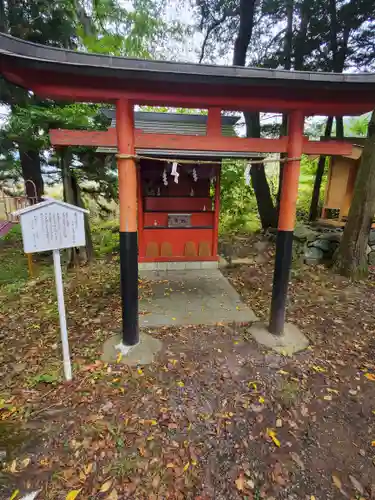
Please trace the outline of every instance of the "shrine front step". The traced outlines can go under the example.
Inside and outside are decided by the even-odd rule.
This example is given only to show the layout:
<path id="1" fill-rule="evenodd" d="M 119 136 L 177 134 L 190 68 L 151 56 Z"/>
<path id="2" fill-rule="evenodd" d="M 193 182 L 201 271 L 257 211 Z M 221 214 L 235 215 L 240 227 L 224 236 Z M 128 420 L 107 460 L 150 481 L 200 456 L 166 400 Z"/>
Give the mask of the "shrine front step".
<path id="1" fill-rule="evenodd" d="M 138 267 L 140 271 L 153 271 L 157 270 L 161 271 L 178 270 L 192 270 L 205 269 L 203 270 L 212 269 L 217 269 L 219 264 L 218 261 L 192 261 L 186 262 L 182 261 L 171 261 L 169 262 L 163 262 L 139 263 Z"/>

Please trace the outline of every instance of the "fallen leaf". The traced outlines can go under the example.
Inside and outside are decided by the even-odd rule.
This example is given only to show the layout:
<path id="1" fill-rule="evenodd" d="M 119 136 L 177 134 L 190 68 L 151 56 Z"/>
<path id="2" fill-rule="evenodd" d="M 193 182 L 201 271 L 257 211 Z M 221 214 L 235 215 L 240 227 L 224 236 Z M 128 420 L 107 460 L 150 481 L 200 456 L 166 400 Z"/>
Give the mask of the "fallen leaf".
<path id="1" fill-rule="evenodd" d="M 253 480 L 251 479 L 250 479 L 246 481 L 246 485 L 252 490 L 255 488 L 255 484 Z"/>
<path id="2" fill-rule="evenodd" d="M 243 491 L 245 486 L 245 479 L 243 474 L 241 474 L 235 481 L 236 487 L 239 491 Z"/>
<path id="3" fill-rule="evenodd" d="M 369 373 L 365 373 L 365 375 L 364 375 L 367 379 L 371 381 L 375 381 L 375 374 Z"/>
<path id="4" fill-rule="evenodd" d="M 315 372 L 320 373 L 324 373 L 328 371 L 324 368 L 318 365 L 313 365 L 312 367 Z"/>
<path id="5" fill-rule="evenodd" d="M 302 460 L 298 454 L 294 452 L 292 452 L 290 453 L 291 457 L 295 463 L 299 466 L 301 470 L 305 470 L 305 466 Z"/>
<path id="6" fill-rule="evenodd" d="M 112 479 L 111 479 L 102 484 L 102 485 L 99 491 L 102 493 L 104 493 L 108 491 L 111 488 L 112 484 Z"/>
<path id="7" fill-rule="evenodd" d="M 279 440 L 277 439 L 275 431 L 274 431 L 271 429 L 267 429 L 267 434 L 272 440 L 274 444 L 278 447 L 280 447 L 281 444 Z"/>
<path id="8" fill-rule="evenodd" d="M 153 479 L 152 483 L 152 487 L 156 490 L 159 488 L 160 482 L 160 475 L 156 474 Z"/>
<path id="9" fill-rule="evenodd" d="M 67 500 L 75 500 L 79 494 L 81 492 L 82 488 L 77 490 L 72 490 L 67 494 L 66 499 Z"/>
<path id="10" fill-rule="evenodd" d="M 109 495 L 109 496 L 106 497 L 106 500 L 118 500 L 118 494 L 116 489 L 113 489 Z"/>
<path id="11" fill-rule="evenodd" d="M 90 463 L 84 466 L 84 472 L 87 476 L 88 475 L 92 472 L 93 467 L 93 463 Z"/>
<path id="12" fill-rule="evenodd" d="M 179 381 L 178 380 L 177 385 L 180 387 L 184 387 L 185 384 L 183 383 L 185 382 Z"/>
<path id="13" fill-rule="evenodd" d="M 339 394 L 339 391 L 335 389 L 329 388 L 326 389 L 328 393 L 329 392 L 333 393 L 337 395 Z"/>
<path id="14" fill-rule="evenodd" d="M 18 489 L 14 491 L 11 496 L 9 500 L 14 500 L 17 496 L 18 495 L 20 490 L 18 490 Z"/>
<path id="15" fill-rule="evenodd" d="M 332 476 L 333 483 L 340 491 L 342 488 L 342 484 L 340 480 L 337 476 L 333 475 Z"/>
<path id="16" fill-rule="evenodd" d="M 354 488 L 362 495 L 364 494 L 364 488 L 360 482 L 353 476 L 351 475 L 349 475 L 349 478 Z"/>
<path id="17" fill-rule="evenodd" d="M 26 468 L 30 463 L 31 462 L 30 458 L 25 458 L 24 461 L 23 459 L 21 463 L 22 467 L 22 468 Z"/>
<path id="18" fill-rule="evenodd" d="M 183 470 L 185 473 L 187 471 L 190 466 L 190 462 L 187 462 L 184 467 Z"/>

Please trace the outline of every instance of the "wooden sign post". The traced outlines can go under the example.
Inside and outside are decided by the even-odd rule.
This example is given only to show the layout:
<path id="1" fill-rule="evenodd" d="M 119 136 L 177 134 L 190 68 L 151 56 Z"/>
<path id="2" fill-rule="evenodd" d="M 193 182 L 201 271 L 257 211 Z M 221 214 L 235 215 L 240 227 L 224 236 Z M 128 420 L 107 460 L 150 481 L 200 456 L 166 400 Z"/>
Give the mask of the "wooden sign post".
<path id="1" fill-rule="evenodd" d="M 67 330 L 63 289 L 60 254 L 61 249 L 83 246 L 86 244 L 85 237 L 84 216 L 88 211 L 79 207 L 56 200 L 50 200 L 39 203 L 20 210 L 12 214 L 20 218 L 25 253 L 31 253 L 47 251 L 53 251 L 53 257 L 56 287 L 63 355 L 64 374 L 67 381 L 72 380 L 72 373 Z"/>

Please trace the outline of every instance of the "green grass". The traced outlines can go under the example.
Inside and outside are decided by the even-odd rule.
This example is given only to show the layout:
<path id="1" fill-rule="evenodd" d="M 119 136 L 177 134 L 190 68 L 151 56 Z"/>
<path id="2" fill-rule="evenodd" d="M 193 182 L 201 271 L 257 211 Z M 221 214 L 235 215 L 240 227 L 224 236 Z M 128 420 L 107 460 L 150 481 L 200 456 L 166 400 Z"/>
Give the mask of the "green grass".
<path id="1" fill-rule="evenodd" d="M 12 285 L 16 287 L 20 283 L 26 281 L 28 277 L 28 273 L 27 258 L 23 252 L 22 243 L 21 229 L 19 225 L 16 225 L 7 235 L 0 240 L 0 251 L 1 255 L 0 262 L 0 288 L 4 285 Z"/>

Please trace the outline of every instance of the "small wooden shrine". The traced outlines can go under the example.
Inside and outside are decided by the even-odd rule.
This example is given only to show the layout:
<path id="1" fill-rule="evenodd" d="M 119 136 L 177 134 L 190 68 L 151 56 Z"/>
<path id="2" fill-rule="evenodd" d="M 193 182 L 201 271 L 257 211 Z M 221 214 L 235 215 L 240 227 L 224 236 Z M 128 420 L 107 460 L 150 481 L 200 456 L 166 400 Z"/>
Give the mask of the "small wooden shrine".
<path id="1" fill-rule="evenodd" d="M 361 138 L 351 138 L 350 142 L 352 145 L 352 152 L 348 154 L 334 155 L 329 159 L 329 166 L 327 178 L 327 183 L 321 217 L 321 221 L 336 226 L 343 226 L 346 222 L 353 196 L 355 183 L 360 163 L 365 139 Z"/>

